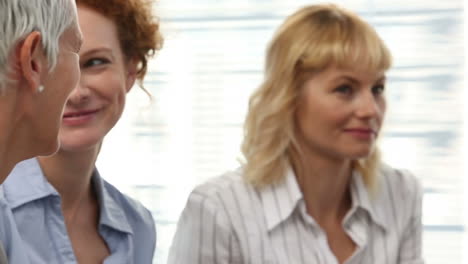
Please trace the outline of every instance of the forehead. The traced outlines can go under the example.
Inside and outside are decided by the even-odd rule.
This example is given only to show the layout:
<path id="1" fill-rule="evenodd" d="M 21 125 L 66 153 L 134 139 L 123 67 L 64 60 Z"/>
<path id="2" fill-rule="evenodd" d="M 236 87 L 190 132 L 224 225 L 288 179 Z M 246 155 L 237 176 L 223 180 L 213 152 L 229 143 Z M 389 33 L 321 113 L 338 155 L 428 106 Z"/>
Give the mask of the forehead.
<path id="1" fill-rule="evenodd" d="M 110 19 L 106 17 L 92 9 L 82 5 L 78 5 L 78 10 L 79 24 L 85 41 L 83 47 L 85 49 L 92 48 L 98 46 L 108 46 L 108 48 L 114 48 L 119 47 L 119 43 L 118 39 L 117 28 L 114 22 Z"/>
<path id="2" fill-rule="evenodd" d="M 83 37 L 81 31 L 79 27 L 76 23 L 74 23 L 65 30 L 61 36 L 60 39 L 61 44 L 64 45 L 68 46 L 72 48 L 77 51 L 81 46 L 83 42 Z"/>
<path id="3" fill-rule="evenodd" d="M 378 70 L 370 69 L 363 67 L 347 67 L 332 65 L 317 73 L 312 75 L 312 79 L 320 80 L 325 81 L 332 81 L 344 79 L 350 79 L 357 82 L 372 82 L 381 81 L 385 79 L 386 70 Z"/>

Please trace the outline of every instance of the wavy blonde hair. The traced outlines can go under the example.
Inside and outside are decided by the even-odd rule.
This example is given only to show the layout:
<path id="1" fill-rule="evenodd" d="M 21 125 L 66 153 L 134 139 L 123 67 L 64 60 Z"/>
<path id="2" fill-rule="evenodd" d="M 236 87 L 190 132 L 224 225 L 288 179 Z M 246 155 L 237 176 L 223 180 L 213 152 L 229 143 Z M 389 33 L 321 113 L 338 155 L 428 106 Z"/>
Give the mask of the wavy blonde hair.
<path id="1" fill-rule="evenodd" d="M 385 71 L 391 67 L 391 53 L 373 28 L 355 14 L 335 5 L 327 5 L 313 5 L 302 8 L 287 18 L 277 31 L 269 45 L 267 52 L 264 81 L 251 97 L 249 103 L 249 107 L 244 127 L 244 140 L 242 146 L 242 151 L 245 159 L 244 170 L 244 175 L 247 181 L 255 186 L 259 187 L 273 183 L 282 179 L 288 166 L 295 165 L 300 161 L 301 151 L 295 131 L 295 114 L 300 88 L 305 81 L 314 73 L 320 72 L 332 65 L 345 68 L 357 68 L 370 72 Z M 366 186 L 372 187 L 380 160 L 378 148 L 376 147 L 366 159 L 353 161 L 353 166 L 360 171 L 363 176 Z"/>

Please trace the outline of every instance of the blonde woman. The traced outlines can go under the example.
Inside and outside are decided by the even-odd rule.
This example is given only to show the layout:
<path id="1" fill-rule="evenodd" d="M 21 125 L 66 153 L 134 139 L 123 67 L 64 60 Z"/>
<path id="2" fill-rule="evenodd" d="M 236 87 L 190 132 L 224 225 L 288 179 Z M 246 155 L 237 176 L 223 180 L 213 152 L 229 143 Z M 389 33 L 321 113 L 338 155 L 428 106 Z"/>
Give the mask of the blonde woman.
<path id="1" fill-rule="evenodd" d="M 275 35 L 268 49 L 264 82 L 252 96 L 245 124 L 245 136 L 242 148 L 246 163 L 237 170 L 225 174 L 195 189 L 190 196 L 180 219 L 169 257 L 170 264 L 197 263 L 306 264 L 317 263 L 328 264 L 423 263 L 421 255 L 421 188 L 417 180 L 407 172 L 388 167 L 380 161 L 376 145 L 386 108 L 384 92 L 386 72 L 392 64 L 390 52 L 372 27 L 353 13 L 333 5 L 313 5 L 301 9 L 286 19 Z"/>

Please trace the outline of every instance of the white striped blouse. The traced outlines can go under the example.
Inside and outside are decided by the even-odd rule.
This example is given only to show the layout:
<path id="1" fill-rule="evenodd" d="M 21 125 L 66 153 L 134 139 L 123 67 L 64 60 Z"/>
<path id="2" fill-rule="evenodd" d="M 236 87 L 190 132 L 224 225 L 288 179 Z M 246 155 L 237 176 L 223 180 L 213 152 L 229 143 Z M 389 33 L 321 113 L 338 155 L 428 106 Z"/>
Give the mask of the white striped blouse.
<path id="1" fill-rule="evenodd" d="M 216 178 L 196 188 L 191 194 L 179 220 L 177 229 L 169 255 L 168 264 L 307 264 L 333 264 L 338 263 L 328 244 L 326 234 L 306 211 L 305 203 L 293 171 L 289 170 L 283 182 L 260 190 L 254 188 L 242 179 L 242 170 L 238 169 Z M 352 206 L 343 221 L 344 229 L 357 246 L 355 251 L 345 264 L 423 264 L 421 249 L 422 224 L 421 219 L 422 188 L 417 180 L 409 173 L 383 166 L 378 179 L 378 191 L 372 195 L 368 192 L 359 173 L 354 171 L 351 184 Z"/>

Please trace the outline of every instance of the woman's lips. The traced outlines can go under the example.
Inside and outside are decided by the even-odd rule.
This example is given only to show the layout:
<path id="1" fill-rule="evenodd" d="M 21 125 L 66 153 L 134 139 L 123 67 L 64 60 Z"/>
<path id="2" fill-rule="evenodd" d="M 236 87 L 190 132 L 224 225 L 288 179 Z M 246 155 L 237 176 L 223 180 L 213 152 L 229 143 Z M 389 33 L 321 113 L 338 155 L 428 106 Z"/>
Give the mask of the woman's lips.
<path id="1" fill-rule="evenodd" d="M 369 140 L 375 138 L 377 134 L 375 130 L 366 128 L 353 128 L 349 129 L 345 129 L 344 131 L 355 138 L 362 140 Z"/>
<path id="2" fill-rule="evenodd" d="M 65 112 L 62 119 L 62 123 L 69 126 L 77 126 L 84 125 L 93 120 L 96 115 L 99 111 L 99 109 L 95 109 L 95 110 L 72 111 Z"/>

